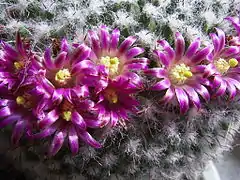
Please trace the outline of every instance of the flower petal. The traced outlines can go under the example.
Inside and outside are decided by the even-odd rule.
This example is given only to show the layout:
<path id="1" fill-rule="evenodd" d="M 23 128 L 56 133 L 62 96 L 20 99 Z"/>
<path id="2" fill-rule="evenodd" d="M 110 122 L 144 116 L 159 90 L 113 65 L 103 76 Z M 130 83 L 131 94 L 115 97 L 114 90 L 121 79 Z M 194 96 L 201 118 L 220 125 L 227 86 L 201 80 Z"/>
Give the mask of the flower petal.
<path id="1" fill-rule="evenodd" d="M 76 75 L 80 73 L 84 70 L 89 70 L 87 69 L 91 70 L 88 72 L 90 73 L 92 69 L 92 72 L 95 72 L 95 68 L 93 62 L 89 60 L 84 60 L 80 62 L 79 62 L 73 66 L 71 73 L 71 74 Z"/>
<path id="2" fill-rule="evenodd" d="M 125 53 L 130 47 L 131 46 L 132 46 L 137 39 L 135 36 L 130 36 L 128 37 L 123 41 L 119 47 L 119 50 L 120 54 Z"/>
<path id="3" fill-rule="evenodd" d="M 19 141 L 23 134 L 26 127 L 26 122 L 23 120 L 19 121 L 18 120 L 14 128 L 11 139 L 12 143 L 12 144 L 17 145 L 18 145 Z"/>
<path id="4" fill-rule="evenodd" d="M 76 64 L 80 62 L 80 61 L 87 60 L 85 59 L 89 58 L 91 51 L 91 49 L 87 46 L 85 44 L 81 44 L 81 45 L 77 47 L 74 51 L 73 56 L 72 54 L 71 60 L 72 64 Z"/>
<path id="5" fill-rule="evenodd" d="M 58 109 L 55 109 L 51 111 L 43 118 L 45 119 L 39 120 L 38 124 L 40 129 L 42 129 L 50 126 L 55 122 L 56 122 L 57 119 L 58 121 L 59 115 L 59 114 L 57 110 Z"/>
<path id="6" fill-rule="evenodd" d="M 56 68 L 61 69 L 63 66 L 65 62 L 67 54 L 67 52 L 63 52 L 59 54 L 56 58 L 54 64 Z"/>
<path id="7" fill-rule="evenodd" d="M 81 139 L 91 146 L 95 148 L 101 148 L 102 147 L 100 143 L 95 140 L 87 131 L 79 131 L 78 134 L 81 138 Z"/>
<path id="8" fill-rule="evenodd" d="M 235 84 L 233 84 L 228 81 L 226 81 L 227 85 L 227 89 L 229 93 L 229 99 L 232 100 L 233 100 L 233 99 L 236 95 L 237 94 L 237 90 L 235 86 L 233 85 Z"/>
<path id="9" fill-rule="evenodd" d="M 189 108 L 189 100 L 187 95 L 183 89 L 181 88 L 176 87 L 175 90 L 176 96 L 180 106 L 180 111 L 182 114 L 186 113 Z"/>
<path id="10" fill-rule="evenodd" d="M 152 69 L 148 69 L 144 71 L 145 74 L 153 76 L 159 78 L 165 78 L 167 74 L 166 75 L 166 70 L 162 68 L 150 68 Z"/>
<path id="11" fill-rule="evenodd" d="M 221 29 L 217 28 L 215 28 L 217 32 L 219 40 L 219 51 L 220 51 L 224 48 L 225 44 L 225 34 Z"/>
<path id="12" fill-rule="evenodd" d="M 175 37 L 176 37 L 175 42 L 175 59 L 176 61 L 180 60 L 183 56 L 185 51 L 185 42 L 183 36 L 180 34 L 182 33 L 176 32 Z"/>
<path id="13" fill-rule="evenodd" d="M 170 83 L 169 79 L 164 79 L 162 80 L 151 87 L 151 90 L 154 90 L 159 91 L 167 89 L 171 86 L 171 81 Z"/>
<path id="14" fill-rule="evenodd" d="M 99 42 L 99 38 L 96 32 L 92 31 L 89 31 L 88 34 L 88 36 L 91 42 L 91 48 L 98 58 L 100 56 L 101 50 Z"/>
<path id="15" fill-rule="evenodd" d="M 7 106 L 0 109 L 0 118 L 1 118 L 11 115 L 12 113 L 11 109 Z"/>
<path id="16" fill-rule="evenodd" d="M 102 124 L 102 122 L 96 119 L 85 119 L 85 120 L 87 127 L 92 128 L 99 128 Z"/>
<path id="17" fill-rule="evenodd" d="M 215 94 L 215 96 L 221 96 L 225 94 L 227 87 L 227 83 L 224 81 L 222 81 L 220 85 Z"/>
<path id="18" fill-rule="evenodd" d="M 106 26 L 102 25 L 100 28 L 100 38 L 101 46 L 102 50 L 103 50 L 107 51 L 108 49 L 110 39 L 108 30 L 107 30 Z"/>
<path id="19" fill-rule="evenodd" d="M 170 63 L 170 59 L 166 56 L 167 55 L 162 52 L 158 50 L 154 50 L 153 52 L 157 57 L 160 63 L 165 66 L 168 67 Z"/>
<path id="20" fill-rule="evenodd" d="M 168 88 L 165 94 L 161 100 L 159 101 L 162 103 L 167 103 L 172 100 L 173 96 L 174 98 L 175 93 L 173 89 L 174 88 L 169 87 L 171 88 Z"/>
<path id="21" fill-rule="evenodd" d="M 218 74 L 217 70 L 214 64 L 213 63 L 209 63 L 211 64 L 208 64 L 204 70 L 203 77 L 207 77 L 207 78 L 215 74 L 216 72 Z"/>
<path id="22" fill-rule="evenodd" d="M 68 137 L 69 141 L 69 144 L 72 154 L 75 155 L 77 154 L 79 150 L 79 146 L 78 139 L 79 139 L 76 131 L 74 127 L 75 126 L 70 126 L 69 131 Z"/>
<path id="23" fill-rule="evenodd" d="M 44 138 L 50 136 L 56 132 L 57 128 L 57 126 L 53 125 L 51 126 L 50 126 L 38 133 L 31 135 L 33 138 L 38 138 L 36 139 L 40 138 Z"/>
<path id="24" fill-rule="evenodd" d="M 191 43 L 186 52 L 185 55 L 188 59 L 191 59 L 195 54 L 200 46 L 200 38 L 198 38 L 193 42 Z"/>
<path id="25" fill-rule="evenodd" d="M 207 56 L 210 55 L 208 54 L 212 52 L 212 48 L 213 47 L 210 46 L 206 47 L 197 52 L 195 56 L 193 57 L 191 61 L 195 64 L 197 64 L 206 59 L 207 59 Z"/>
<path id="26" fill-rule="evenodd" d="M 119 29 L 114 29 L 112 32 L 110 44 L 110 51 L 115 50 L 117 48 L 119 40 L 120 34 L 120 33 Z"/>
<path id="27" fill-rule="evenodd" d="M 111 127 L 115 127 L 116 126 L 118 122 L 118 118 L 119 118 L 117 113 L 113 111 L 111 111 L 111 118 L 110 125 Z"/>
<path id="28" fill-rule="evenodd" d="M 210 99 L 210 95 L 207 89 L 205 89 L 207 88 L 202 85 L 198 84 L 194 86 L 195 91 L 202 96 L 202 97 L 205 101 L 209 101 Z"/>
<path id="29" fill-rule="evenodd" d="M 68 52 L 69 49 L 69 45 L 66 39 L 64 39 L 66 38 L 62 39 L 61 44 L 61 52 L 62 52 L 65 51 L 63 52 Z"/>
<path id="30" fill-rule="evenodd" d="M 194 89 L 195 88 L 193 88 L 189 86 L 185 86 L 184 89 L 187 94 L 189 98 L 193 103 L 196 108 L 199 109 L 200 109 L 201 104 L 200 101 L 199 97 L 197 93 Z"/>
<path id="31" fill-rule="evenodd" d="M 51 70 L 52 69 L 54 68 L 54 65 L 51 58 L 51 49 L 49 48 L 47 48 L 44 53 L 44 57 L 43 62 L 45 67 Z"/>
<path id="32" fill-rule="evenodd" d="M 210 36 L 212 40 L 214 47 L 214 52 L 217 53 L 220 51 L 220 43 L 219 39 L 217 35 L 213 33 L 210 33 Z"/>
<path id="33" fill-rule="evenodd" d="M 86 129 L 86 124 L 83 118 L 78 112 L 74 111 L 73 113 L 72 111 L 72 122 L 76 125 L 78 125 L 76 126 L 82 129 Z"/>
<path id="34" fill-rule="evenodd" d="M 159 40 L 158 43 L 165 49 L 163 50 L 167 52 L 166 53 L 170 61 L 174 61 L 173 60 L 175 57 L 175 51 L 174 50 L 169 44 L 166 40 Z"/>
<path id="35" fill-rule="evenodd" d="M 126 56 L 128 60 L 132 59 L 132 58 L 141 54 L 144 52 L 144 48 L 136 47 L 129 49 Z"/>
<path id="36" fill-rule="evenodd" d="M 22 118 L 18 115 L 12 115 L 7 117 L 6 118 L 1 120 L 0 123 L 0 128 L 3 128 L 4 127 L 12 124 Z"/>
<path id="37" fill-rule="evenodd" d="M 222 52 L 221 51 L 221 56 L 226 58 L 230 57 L 234 57 L 233 56 L 238 54 L 239 52 L 239 47 L 235 46 L 230 46 L 225 48 L 224 48 Z"/>
<path id="38" fill-rule="evenodd" d="M 50 146 L 49 153 L 50 156 L 54 156 L 61 148 L 64 142 L 66 135 L 66 134 L 65 130 L 61 131 L 56 132 L 56 134 L 54 136 L 54 138 Z"/>

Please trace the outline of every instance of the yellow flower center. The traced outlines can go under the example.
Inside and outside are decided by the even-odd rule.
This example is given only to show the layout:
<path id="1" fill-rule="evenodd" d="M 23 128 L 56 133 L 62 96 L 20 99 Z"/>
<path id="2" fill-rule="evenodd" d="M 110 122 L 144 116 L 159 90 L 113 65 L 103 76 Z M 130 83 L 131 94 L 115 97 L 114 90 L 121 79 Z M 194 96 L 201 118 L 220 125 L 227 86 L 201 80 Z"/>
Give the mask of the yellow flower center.
<path id="1" fill-rule="evenodd" d="M 234 58 L 232 58 L 227 61 L 225 59 L 221 58 L 217 60 L 214 62 L 214 64 L 217 69 L 221 74 L 225 74 L 229 69 L 229 68 L 233 67 L 232 68 L 237 66 L 238 65 L 238 61 Z"/>
<path id="2" fill-rule="evenodd" d="M 67 121 L 70 121 L 72 117 L 72 115 L 71 111 L 64 111 L 62 114 L 62 118 Z"/>
<path id="3" fill-rule="evenodd" d="M 107 100 L 111 103 L 116 104 L 118 101 L 118 97 L 116 91 L 115 91 L 111 89 L 107 89 L 109 90 L 105 90 L 105 96 Z"/>
<path id="4" fill-rule="evenodd" d="M 55 76 L 55 79 L 58 83 L 63 84 L 65 85 L 70 78 L 71 78 L 71 74 L 68 69 L 62 69 L 58 71 Z"/>
<path id="5" fill-rule="evenodd" d="M 105 57 L 101 57 L 100 62 L 101 64 L 108 68 L 110 75 L 115 75 L 118 71 L 118 67 L 120 62 L 118 58 L 116 57 L 110 58 L 112 57 L 106 56 Z"/>
<path id="6" fill-rule="evenodd" d="M 15 61 L 17 62 L 13 62 L 15 63 L 13 64 L 15 69 L 18 70 L 22 69 L 24 66 L 24 62 L 20 61 L 20 62 Z"/>
<path id="7" fill-rule="evenodd" d="M 193 75 L 191 71 L 189 66 L 188 66 L 183 63 L 176 65 L 170 70 L 169 77 L 172 83 L 180 85 L 184 84 L 186 80 L 192 77 Z"/>
<path id="8" fill-rule="evenodd" d="M 19 105 L 24 105 L 26 102 L 25 98 L 22 96 L 18 96 L 16 99 L 16 103 Z"/>

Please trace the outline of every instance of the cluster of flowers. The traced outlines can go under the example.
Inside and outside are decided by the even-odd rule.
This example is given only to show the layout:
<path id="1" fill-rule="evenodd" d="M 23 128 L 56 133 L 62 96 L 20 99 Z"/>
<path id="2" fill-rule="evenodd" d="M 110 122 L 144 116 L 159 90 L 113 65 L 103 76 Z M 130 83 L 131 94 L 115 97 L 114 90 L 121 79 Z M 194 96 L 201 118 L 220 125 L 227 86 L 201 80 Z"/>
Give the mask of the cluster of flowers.
<path id="1" fill-rule="evenodd" d="M 165 92 L 161 103 L 179 103 L 180 113 L 186 113 L 190 106 L 200 108 L 202 100 L 209 101 L 211 97 L 227 94 L 230 99 L 234 98 L 240 88 L 240 68 L 239 64 L 240 58 L 240 18 L 229 17 L 228 19 L 234 26 L 239 34 L 226 39 L 223 30 L 216 29 L 217 34 L 210 34 L 213 44 L 202 48 L 199 37 L 190 44 L 186 51 L 184 37 L 179 33 L 175 34 L 175 50 L 171 47 L 167 41 L 163 40 L 158 41 L 160 47 L 152 52 L 157 59 L 159 67 L 148 69 L 149 59 L 142 57 L 144 49 L 134 45 L 137 39 L 134 35 L 127 38 L 119 44 L 120 32 L 117 28 L 110 33 L 108 27 L 102 26 L 96 31 L 89 31 L 86 41 L 81 44 L 69 44 L 64 38 L 56 48 L 47 48 L 43 54 L 32 51 L 30 45 L 24 42 L 17 32 L 15 48 L 5 42 L 1 42 L 0 57 L 0 129 L 8 125 L 13 125 L 12 142 L 16 146 L 23 135 L 28 138 L 39 139 L 53 136 L 49 151 L 49 155 L 55 155 L 62 147 L 67 138 L 72 154 L 77 154 L 79 149 L 79 143 L 85 143 L 95 148 L 100 148 L 101 144 L 94 139 L 91 134 L 96 129 L 107 127 L 113 127 L 117 125 L 125 125 L 129 112 L 137 113 L 139 102 L 134 98 L 136 94 L 144 88 L 144 84 L 139 73 L 149 75 L 160 79 L 149 90 Z"/>

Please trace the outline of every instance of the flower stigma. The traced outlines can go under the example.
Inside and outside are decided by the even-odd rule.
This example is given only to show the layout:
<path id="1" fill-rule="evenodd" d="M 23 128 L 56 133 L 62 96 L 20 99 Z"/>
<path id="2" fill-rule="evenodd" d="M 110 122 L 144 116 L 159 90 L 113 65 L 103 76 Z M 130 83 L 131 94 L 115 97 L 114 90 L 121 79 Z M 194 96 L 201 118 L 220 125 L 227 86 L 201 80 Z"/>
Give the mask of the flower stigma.
<path id="1" fill-rule="evenodd" d="M 175 65 L 170 71 L 169 76 L 169 77 L 172 83 L 180 85 L 184 84 L 186 80 L 192 77 L 193 75 L 191 71 L 189 66 L 188 66 L 183 63 Z"/>
<path id="2" fill-rule="evenodd" d="M 64 111 L 62 114 L 62 118 L 67 121 L 70 121 L 72 117 L 72 115 L 71 111 Z"/>
<path id="3" fill-rule="evenodd" d="M 106 67 L 108 68 L 110 75 L 115 75 L 118 71 L 118 67 L 120 62 L 118 58 L 116 57 L 110 58 L 112 57 L 106 56 L 105 57 L 101 57 L 100 63 Z"/>
<path id="4" fill-rule="evenodd" d="M 18 96 L 16 99 L 16 103 L 19 105 L 24 105 L 26 102 L 25 98 L 22 96 Z"/>
<path id="5" fill-rule="evenodd" d="M 58 71 L 55 76 L 55 80 L 61 84 L 65 85 L 70 78 L 71 78 L 71 74 L 68 69 L 62 69 Z"/>

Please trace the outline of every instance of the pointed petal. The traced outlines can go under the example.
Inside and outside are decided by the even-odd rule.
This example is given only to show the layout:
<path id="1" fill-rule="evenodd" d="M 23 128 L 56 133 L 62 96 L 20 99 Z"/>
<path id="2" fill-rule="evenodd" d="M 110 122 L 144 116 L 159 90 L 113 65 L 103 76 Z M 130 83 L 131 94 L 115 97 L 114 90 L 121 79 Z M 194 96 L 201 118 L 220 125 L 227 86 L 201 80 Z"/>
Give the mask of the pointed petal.
<path id="1" fill-rule="evenodd" d="M 75 155 L 78 153 L 79 149 L 79 144 L 78 139 L 79 139 L 76 131 L 74 127 L 75 126 L 70 126 L 68 137 L 69 141 L 69 144 L 72 154 Z"/>
<path id="2" fill-rule="evenodd" d="M 176 61 L 180 60 L 183 56 L 185 51 L 185 42 L 183 36 L 182 37 L 181 33 L 177 32 L 175 35 L 175 57 L 176 55 L 175 59 Z"/>
<path id="3" fill-rule="evenodd" d="M 14 58 L 18 57 L 19 54 L 18 53 L 10 44 L 3 42 L 1 43 L 5 51 L 11 59 L 16 59 Z"/>
<path id="4" fill-rule="evenodd" d="M 16 45 L 18 52 L 20 52 L 23 56 L 25 53 L 22 40 L 21 41 L 21 37 L 19 31 L 18 31 L 16 35 Z"/>
<path id="5" fill-rule="evenodd" d="M 82 140 L 84 141 L 91 146 L 95 148 L 101 148 L 102 147 L 100 143 L 95 140 L 87 131 L 79 131 L 78 133 Z"/>
<path id="6" fill-rule="evenodd" d="M 0 128 L 2 128 L 6 126 L 10 125 L 19 120 L 21 117 L 17 115 L 11 115 L 13 116 L 9 116 L 4 119 L 0 120 Z"/>
<path id="7" fill-rule="evenodd" d="M 111 111 L 111 118 L 110 125 L 111 127 L 115 127 L 116 126 L 118 122 L 118 118 L 119 118 L 117 113 L 113 111 Z"/>
<path id="8" fill-rule="evenodd" d="M 168 67 L 171 62 L 170 59 L 166 56 L 167 55 L 162 52 L 158 50 L 154 50 L 153 52 L 157 57 L 160 63 L 165 66 Z"/>
<path id="9" fill-rule="evenodd" d="M 100 128 L 102 124 L 102 122 L 96 119 L 85 119 L 85 120 L 87 127 L 92 128 Z"/>
<path id="10" fill-rule="evenodd" d="M 84 85 L 85 86 L 80 86 L 74 87 L 74 91 L 78 97 L 88 97 L 89 95 L 89 90 L 88 86 Z"/>
<path id="11" fill-rule="evenodd" d="M 227 87 L 227 83 L 224 81 L 222 81 L 220 85 L 215 94 L 215 96 L 221 96 L 225 94 Z"/>
<path id="12" fill-rule="evenodd" d="M 82 61 L 87 59 L 88 58 L 89 58 L 91 51 L 91 49 L 87 46 L 85 44 L 81 44 L 81 45 L 77 47 L 74 51 L 72 56 L 71 59 L 72 64 L 76 64 Z"/>
<path id="13" fill-rule="evenodd" d="M 152 69 L 148 69 L 144 71 L 145 74 L 157 77 L 158 78 L 165 78 L 167 74 L 166 75 L 166 70 L 162 68 L 150 68 Z"/>
<path id="14" fill-rule="evenodd" d="M 175 57 L 175 53 L 174 49 L 170 46 L 168 42 L 164 40 L 159 40 L 158 42 L 164 49 L 165 50 L 168 57 L 170 61 L 174 61 L 173 60 Z"/>
<path id="15" fill-rule="evenodd" d="M 159 91 L 167 89 L 171 86 L 171 81 L 170 83 L 169 79 L 164 79 L 162 80 L 151 87 L 151 90 L 154 90 Z"/>
<path id="16" fill-rule="evenodd" d="M 54 64 L 57 69 L 61 69 L 64 65 L 66 62 L 65 63 L 66 60 L 67 52 L 61 52 L 56 58 Z"/>
<path id="17" fill-rule="evenodd" d="M 121 53 L 125 53 L 130 47 L 131 46 L 132 46 L 137 39 L 135 36 L 130 36 L 128 37 L 123 41 L 119 47 L 119 52 Z"/>
<path id="18" fill-rule="evenodd" d="M 117 48 L 119 40 L 120 34 L 120 33 L 119 29 L 114 29 L 112 32 L 110 44 L 110 51 L 115 50 Z"/>
<path id="19" fill-rule="evenodd" d="M 76 125 L 78 125 L 76 126 L 82 129 L 86 129 L 86 124 L 83 118 L 78 112 L 74 111 L 73 113 L 72 111 L 72 122 Z"/>
<path id="20" fill-rule="evenodd" d="M 31 135 L 33 138 L 39 139 L 40 137 L 40 139 L 45 138 L 49 136 L 50 136 L 56 132 L 57 128 L 58 127 L 53 125 L 51 126 L 50 126 L 38 133 Z"/>
<path id="21" fill-rule="evenodd" d="M 84 60 L 74 65 L 72 69 L 71 74 L 76 75 L 80 73 L 84 70 L 91 69 L 89 70 L 93 69 L 92 72 L 95 72 L 95 67 L 93 62 L 89 60 Z M 90 70 L 89 72 L 91 72 Z"/>
<path id="22" fill-rule="evenodd" d="M 231 57 L 229 58 L 233 57 L 233 56 L 238 54 L 240 50 L 239 51 L 239 47 L 235 46 L 230 46 L 225 48 L 224 48 L 222 52 L 221 51 L 221 56 L 226 58 Z"/>
<path id="23" fill-rule="evenodd" d="M 195 88 L 193 88 L 189 86 L 185 86 L 184 89 L 187 94 L 189 98 L 193 103 L 196 108 L 199 109 L 200 109 L 201 104 L 200 101 L 199 97 L 197 93 L 194 89 Z"/>
<path id="24" fill-rule="evenodd" d="M 52 142 L 50 146 L 49 153 L 50 156 L 54 156 L 61 148 L 64 142 L 66 135 L 65 129 L 64 131 L 60 131 L 56 132 L 56 133 Z"/>
<path id="25" fill-rule="evenodd" d="M 224 48 L 225 44 L 225 34 L 221 29 L 217 28 L 215 28 L 217 32 L 219 40 L 219 51 L 220 51 Z"/>
<path id="26" fill-rule="evenodd" d="M 7 106 L 0 109 L 0 118 L 1 118 L 11 115 L 12 113 L 11 109 Z"/>
<path id="27" fill-rule="evenodd" d="M 232 100 L 233 100 L 233 99 L 236 95 L 237 94 L 237 90 L 235 86 L 233 85 L 235 84 L 230 83 L 232 82 L 226 81 L 227 85 L 227 89 L 229 93 L 229 99 Z"/>
<path id="28" fill-rule="evenodd" d="M 52 95 L 52 99 L 51 99 L 54 103 L 59 104 L 62 102 L 64 89 L 62 88 L 58 88 L 60 89 L 54 89 L 54 91 Z"/>
<path id="29" fill-rule="evenodd" d="M 57 109 L 55 109 L 51 111 L 46 115 L 46 117 L 38 122 L 39 128 L 41 129 L 51 126 L 55 121 L 56 123 L 56 119 L 57 121 L 59 117 L 59 113 L 58 113 Z"/>
<path id="30" fill-rule="evenodd" d="M 43 62 L 45 67 L 51 70 L 52 69 L 54 68 L 54 65 L 51 58 L 51 49 L 49 48 L 47 48 L 44 53 L 44 57 Z"/>
<path id="31" fill-rule="evenodd" d="M 175 87 L 175 90 L 176 96 L 180 106 L 180 111 L 182 114 L 186 113 L 189 108 L 189 100 L 187 95 L 183 89 L 177 87 L 176 89 Z"/>
<path id="32" fill-rule="evenodd" d="M 172 100 L 173 96 L 174 98 L 175 93 L 173 89 L 173 88 L 170 87 L 169 90 L 168 88 L 165 94 L 161 100 L 159 101 L 162 103 L 167 103 Z"/>
<path id="33" fill-rule="evenodd" d="M 24 131 L 26 127 L 26 122 L 23 120 L 19 121 L 18 120 L 14 128 L 11 139 L 12 143 L 12 144 L 17 145 L 18 145 L 20 139 L 23 135 Z"/>
<path id="34" fill-rule="evenodd" d="M 96 32 L 92 31 L 89 31 L 88 34 L 88 36 L 91 42 L 91 47 L 93 51 L 96 55 L 98 57 L 100 56 L 101 50 L 99 42 L 99 38 Z"/>
<path id="35" fill-rule="evenodd" d="M 210 36 L 212 40 L 214 47 L 214 52 L 217 53 L 220 51 L 220 43 L 219 39 L 217 35 L 213 33 L 210 33 Z"/>
<path id="36" fill-rule="evenodd" d="M 100 36 L 101 48 L 104 50 L 108 50 L 110 38 L 109 33 L 106 27 L 106 25 L 105 27 L 104 25 L 100 27 Z"/>
<path id="37" fill-rule="evenodd" d="M 195 56 L 193 57 L 191 61 L 195 64 L 197 64 L 206 59 L 207 59 L 207 56 L 210 55 L 208 54 L 212 52 L 212 48 L 213 47 L 210 46 L 206 47 L 197 52 Z"/>
<path id="38" fill-rule="evenodd" d="M 186 52 L 185 55 L 188 59 L 191 59 L 195 54 L 200 46 L 200 38 L 198 38 L 193 42 L 191 43 Z"/>
<path id="39" fill-rule="evenodd" d="M 197 86 L 196 84 L 194 88 L 197 93 L 201 95 L 204 100 L 208 102 L 210 99 L 210 95 L 207 89 L 205 89 L 207 88 L 202 85 L 197 84 Z"/>
<path id="40" fill-rule="evenodd" d="M 61 52 L 62 52 L 65 51 L 63 52 L 68 52 L 69 49 L 69 45 L 66 39 L 64 39 L 66 38 L 62 39 L 61 44 Z"/>
<path id="41" fill-rule="evenodd" d="M 132 59 L 132 58 L 141 54 L 144 52 L 144 48 L 137 47 L 133 47 L 135 48 L 132 48 L 127 51 L 127 55 L 126 56 L 128 60 Z"/>
<path id="42" fill-rule="evenodd" d="M 217 70 L 214 64 L 213 63 L 209 63 L 211 64 L 208 64 L 204 70 L 203 76 L 208 78 L 209 77 L 215 74 L 216 72 L 217 74 Z"/>

